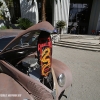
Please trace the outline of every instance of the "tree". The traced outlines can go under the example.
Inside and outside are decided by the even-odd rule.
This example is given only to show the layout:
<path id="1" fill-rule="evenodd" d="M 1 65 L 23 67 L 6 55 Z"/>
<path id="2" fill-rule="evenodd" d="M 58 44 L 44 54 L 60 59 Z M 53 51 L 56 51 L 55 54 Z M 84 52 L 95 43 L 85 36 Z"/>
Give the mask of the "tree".
<path id="1" fill-rule="evenodd" d="M 46 19 L 46 0 L 38 0 L 36 1 L 41 3 L 41 21 L 45 21 Z M 34 4 L 34 0 L 32 0 L 32 6 Z M 57 3 L 57 0 L 54 1 Z M 26 1 L 29 2 L 29 0 Z M 61 3 L 61 0 L 60 1 Z"/>
<path id="2" fill-rule="evenodd" d="M 41 13 L 42 11 L 41 16 L 41 21 L 45 21 L 46 19 L 46 9 L 45 11 L 46 4 L 46 0 L 37 0 L 37 2 L 40 2 L 41 6 Z M 32 6 L 34 4 L 34 0 L 32 0 Z M 29 2 L 29 0 L 26 1 Z"/>
<path id="3" fill-rule="evenodd" d="M 4 21 L 5 26 L 8 28 L 11 28 L 9 27 L 10 21 L 10 16 L 8 8 L 6 4 L 4 3 L 2 2 L 4 1 L 0 2 L 0 18 L 1 16 Z M 9 15 L 8 16 L 8 14 L 9 14 Z"/>
<path id="4" fill-rule="evenodd" d="M 41 10 L 42 14 L 41 20 L 44 21 L 46 20 L 46 0 L 39 0 L 37 1 L 41 1 L 41 7 L 42 7 L 41 9 L 42 11 Z M 56 2 L 57 4 L 57 0 L 55 0 Z M 33 0 L 33 1 L 34 1 L 35 0 Z M 61 0 L 60 1 L 61 3 Z"/>
<path id="5" fill-rule="evenodd" d="M 59 20 L 56 24 L 56 29 L 57 27 L 60 31 L 60 40 L 61 38 L 61 33 L 63 28 L 65 28 L 66 24 L 66 22 L 62 20 L 60 22 Z"/>
<path id="6" fill-rule="evenodd" d="M 46 4 L 46 0 L 41 0 L 42 8 L 42 21 L 45 21 L 46 19 L 46 10 L 45 12 L 46 8 L 45 10 Z M 57 4 L 57 0 L 55 0 L 56 2 Z M 60 1 L 61 3 L 61 0 Z"/>
<path id="7" fill-rule="evenodd" d="M 45 8 L 46 4 L 46 0 L 42 0 L 42 21 L 45 21 L 46 19 L 46 13 Z"/>

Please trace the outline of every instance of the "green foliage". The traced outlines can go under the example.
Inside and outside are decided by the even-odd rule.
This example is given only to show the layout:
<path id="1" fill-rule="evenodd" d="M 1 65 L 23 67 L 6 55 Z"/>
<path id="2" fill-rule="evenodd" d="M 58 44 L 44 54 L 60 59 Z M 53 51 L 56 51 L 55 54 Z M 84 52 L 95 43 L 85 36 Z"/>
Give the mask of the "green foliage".
<path id="1" fill-rule="evenodd" d="M 60 22 L 59 20 L 56 24 L 56 28 L 61 28 L 62 29 L 66 26 L 66 22 L 62 20 Z"/>
<path id="2" fill-rule="evenodd" d="M 1 16 L 3 15 L 0 15 L 0 20 L 4 20 L 5 19 Z"/>
<path id="3" fill-rule="evenodd" d="M 4 0 L 8 8 L 13 7 L 13 0 Z"/>
<path id="4" fill-rule="evenodd" d="M 7 29 L 7 27 L 5 26 L 1 26 L 0 29 L 1 30 Z"/>
<path id="5" fill-rule="evenodd" d="M 25 18 L 19 18 L 17 21 L 19 25 L 20 28 L 21 26 L 21 29 L 26 29 L 33 25 L 33 24 L 29 19 Z"/>
<path id="6" fill-rule="evenodd" d="M 2 2 L 0 2 L 0 20 L 4 20 L 5 21 L 5 25 L 7 28 L 11 28 L 9 27 L 10 21 L 9 15 L 7 15 L 8 11 L 6 5 Z"/>

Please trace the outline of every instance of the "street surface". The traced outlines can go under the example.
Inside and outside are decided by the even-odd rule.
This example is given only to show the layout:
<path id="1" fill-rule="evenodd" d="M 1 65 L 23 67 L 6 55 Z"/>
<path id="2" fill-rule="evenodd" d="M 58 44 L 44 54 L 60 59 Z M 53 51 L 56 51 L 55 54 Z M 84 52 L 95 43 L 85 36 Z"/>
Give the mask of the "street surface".
<path id="1" fill-rule="evenodd" d="M 53 58 L 55 58 L 63 62 L 64 63 L 71 69 L 73 78 L 73 82 L 72 86 L 73 84 L 71 91 L 69 88 L 68 93 L 66 89 L 65 95 L 66 94 L 68 94 L 68 98 L 67 100 L 100 100 L 100 52 L 98 52 L 82 50 L 67 48 L 65 47 L 53 46 Z M 63 99 L 61 100 L 65 100 L 66 99 Z"/>

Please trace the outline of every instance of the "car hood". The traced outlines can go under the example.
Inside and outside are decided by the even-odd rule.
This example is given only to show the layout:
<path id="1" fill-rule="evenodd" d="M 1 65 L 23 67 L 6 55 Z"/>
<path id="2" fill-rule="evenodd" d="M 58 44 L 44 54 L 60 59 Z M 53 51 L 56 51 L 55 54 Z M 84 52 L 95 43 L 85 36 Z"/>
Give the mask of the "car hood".
<path id="1" fill-rule="evenodd" d="M 8 48 L 10 48 L 17 44 L 20 40 L 20 38 L 29 32 L 34 31 L 45 31 L 51 34 L 54 32 L 54 28 L 49 22 L 45 21 L 41 22 L 37 24 L 36 24 L 31 27 L 27 29 L 22 31 L 22 32 L 17 35 L 19 36 L 16 36 L 4 49 L 0 52 L 3 53 L 8 50 L 10 49 Z M 33 32 L 33 34 L 34 34 L 34 33 Z"/>

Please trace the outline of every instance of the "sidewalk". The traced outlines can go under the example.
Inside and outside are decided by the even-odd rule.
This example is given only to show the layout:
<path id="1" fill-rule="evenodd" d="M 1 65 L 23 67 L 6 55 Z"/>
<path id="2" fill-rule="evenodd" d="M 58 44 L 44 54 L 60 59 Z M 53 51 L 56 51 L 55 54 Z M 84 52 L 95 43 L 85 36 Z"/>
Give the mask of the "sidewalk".
<path id="1" fill-rule="evenodd" d="M 99 45 L 100 41 L 100 39 L 99 41 L 100 36 L 88 35 L 80 35 L 66 34 L 62 34 L 61 36 L 61 40 L 58 42 L 54 42 L 54 45 L 65 47 L 70 48 L 79 49 L 83 50 L 96 51 L 100 52 L 100 43 Z"/>
<path id="2" fill-rule="evenodd" d="M 78 35 L 68 34 L 64 34 L 62 35 L 61 36 L 61 41 L 65 41 L 74 42 L 78 42 L 76 43 L 81 42 L 94 44 L 99 44 L 100 40 L 99 41 L 100 36 L 90 35 Z"/>

